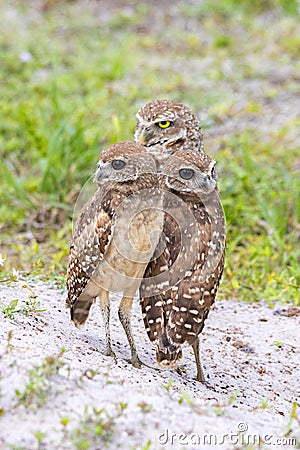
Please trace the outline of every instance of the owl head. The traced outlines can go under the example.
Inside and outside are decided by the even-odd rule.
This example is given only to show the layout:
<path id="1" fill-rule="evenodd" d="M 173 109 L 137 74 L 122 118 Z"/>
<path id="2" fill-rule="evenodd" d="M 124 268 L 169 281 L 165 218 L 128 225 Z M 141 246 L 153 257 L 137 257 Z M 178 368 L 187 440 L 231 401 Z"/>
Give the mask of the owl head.
<path id="1" fill-rule="evenodd" d="M 204 153 L 201 153 L 188 150 L 183 151 L 181 150 L 173 154 L 167 161 L 163 169 L 161 176 L 161 184 L 163 188 L 181 193 L 194 193 L 200 195 L 208 195 L 216 189 L 217 183 L 217 177 L 215 171 L 215 164 L 217 163 Z"/>
<path id="2" fill-rule="evenodd" d="M 168 100 L 154 100 L 143 106 L 136 115 L 137 121 L 135 133 L 135 141 L 143 145 L 152 153 L 159 153 L 164 152 L 167 158 L 171 154 L 180 149 L 191 149 L 197 151 L 203 151 L 203 136 L 200 123 L 191 110 L 183 104 Z"/>
<path id="3" fill-rule="evenodd" d="M 107 183 L 130 183 L 147 174 L 156 175 L 156 164 L 154 158 L 145 151 L 144 147 L 137 143 L 131 142 L 122 142 L 110 146 L 106 148 L 101 152 L 100 157 L 94 177 L 94 181 L 100 186 Z"/>

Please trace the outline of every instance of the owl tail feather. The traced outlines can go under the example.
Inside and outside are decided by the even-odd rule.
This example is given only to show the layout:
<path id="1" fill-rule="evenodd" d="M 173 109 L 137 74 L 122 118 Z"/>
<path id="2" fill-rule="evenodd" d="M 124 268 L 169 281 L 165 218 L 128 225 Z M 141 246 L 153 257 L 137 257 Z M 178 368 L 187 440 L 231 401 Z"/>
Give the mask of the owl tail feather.
<path id="1" fill-rule="evenodd" d="M 159 365 L 165 368 L 176 368 L 179 361 L 182 357 L 182 352 L 181 345 L 174 343 L 170 342 L 165 332 L 157 343 L 156 350 L 156 358 Z"/>
<path id="2" fill-rule="evenodd" d="M 88 317 L 91 306 L 94 302 L 94 299 L 88 298 L 90 299 L 83 298 L 81 299 L 79 298 L 70 307 L 71 319 L 76 327 L 79 328 L 84 325 Z"/>

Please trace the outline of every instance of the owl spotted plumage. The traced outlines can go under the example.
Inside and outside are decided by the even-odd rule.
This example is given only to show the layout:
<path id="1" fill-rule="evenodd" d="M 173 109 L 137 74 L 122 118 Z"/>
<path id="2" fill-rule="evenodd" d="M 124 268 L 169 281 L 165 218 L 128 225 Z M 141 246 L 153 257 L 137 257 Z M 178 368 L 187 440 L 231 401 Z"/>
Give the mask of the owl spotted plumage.
<path id="1" fill-rule="evenodd" d="M 119 309 L 119 317 L 127 336 L 131 348 L 132 364 L 140 366 L 130 326 L 130 319 L 133 297 L 139 285 L 146 267 L 158 242 L 163 223 L 162 212 L 152 207 L 160 203 L 161 197 L 157 189 L 158 181 L 155 162 L 152 156 L 146 153 L 143 147 L 136 143 L 126 142 L 113 145 L 102 151 L 95 175 L 98 189 L 88 204 L 83 208 L 76 224 L 70 250 L 69 264 L 67 274 L 67 305 L 71 311 L 71 319 L 77 327 L 83 325 L 88 317 L 91 306 L 99 295 L 106 335 L 106 354 L 114 355 L 111 346 L 109 324 L 110 313 L 109 292 L 121 292 L 123 296 Z"/>
<path id="2" fill-rule="evenodd" d="M 182 356 L 182 344 L 192 344 L 197 366 L 197 379 L 203 382 L 204 378 L 199 355 L 199 337 L 210 309 L 213 305 L 223 270 L 225 251 L 225 226 L 224 217 L 214 172 L 215 162 L 204 153 L 186 150 L 181 150 L 169 157 L 160 176 L 160 186 L 163 190 L 165 218 L 162 238 L 154 259 L 148 264 L 140 290 L 140 298 L 145 327 L 151 342 L 156 346 L 156 356 L 159 364 L 166 367 L 175 367 Z"/>
<path id="3" fill-rule="evenodd" d="M 158 170 L 161 171 L 164 163 L 169 156 L 178 150 L 190 150 L 203 152 L 203 135 L 200 122 L 189 108 L 183 104 L 168 100 L 155 100 L 148 103 L 141 108 L 136 115 L 137 119 L 135 134 L 135 141 L 145 146 L 148 152 L 152 153 L 157 162 Z"/>

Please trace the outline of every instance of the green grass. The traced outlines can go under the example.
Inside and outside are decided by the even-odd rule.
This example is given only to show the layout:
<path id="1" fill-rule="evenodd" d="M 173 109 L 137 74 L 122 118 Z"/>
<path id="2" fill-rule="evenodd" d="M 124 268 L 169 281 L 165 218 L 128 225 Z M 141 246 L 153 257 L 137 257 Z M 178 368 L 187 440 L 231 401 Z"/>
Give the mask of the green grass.
<path id="1" fill-rule="evenodd" d="M 227 295 L 234 295 L 238 298 L 257 301 L 261 299 L 267 300 L 271 305 L 277 301 L 293 301 L 298 305 L 300 280 L 299 267 L 300 256 L 299 235 L 300 211 L 300 181 L 292 169 L 292 163 L 297 160 L 298 149 L 290 149 L 290 165 L 283 164 L 286 152 L 285 147 L 278 147 L 278 161 L 270 166 L 270 161 L 272 157 L 273 143 L 268 146 L 257 141 L 244 133 L 243 138 L 231 139 L 228 148 L 228 143 L 224 143 L 225 148 L 220 153 L 220 164 L 223 168 L 223 177 L 222 187 L 224 206 L 227 218 L 228 242 L 226 272 L 226 280 L 231 282 L 223 286 Z M 228 167 L 225 161 L 235 158 L 235 164 Z"/>
<path id="2" fill-rule="evenodd" d="M 269 118 L 280 114 L 280 108 L 272 110 L 272 103 L 300 93 L 294 75 L 299 73 L 300 39 L 297 32 L 299 18 L 297 2 L 293 0 L 260 1 L 210 0 L 198 5 L 177 1 L 176 19 L 164 8 L 134 1 L 131 8 L 119 6 L 109 15 L 100 9 L 84 8 L 78 1 L 68 2 L 62 0 L 45 12 L 39 7 L 44 2 L 11 1 L 10 8 L 2 2 L 0 6 L 0 157 L 0 181 L 1 253 L 4 261 L 0 278 L 10 278 L 13 267 L 30 275 L 54 278 L 63 284 L 72 227 L 72 214 L 77 195 L 95 169 L 99 153 L 103 147 L 119 140 L 132 139 L 135 125 L 135 114 L 142 104 L 154 98 L 172 98 L 186 103 L 197 113 L 201 113 L 206 134 L 206 151 L 217 159 L 220 173 L 219 182 L 227 218 L 228 244 L 226 267 L 220 294 L 250 301 L 266 300 L 271 304 L 278 301 L 299 304 L 299 234 L 300 208 L 298 119 L 288 119 L 269 127 Z M 233 121 L 235 126 L 218 133 L 218 126 Z"/>

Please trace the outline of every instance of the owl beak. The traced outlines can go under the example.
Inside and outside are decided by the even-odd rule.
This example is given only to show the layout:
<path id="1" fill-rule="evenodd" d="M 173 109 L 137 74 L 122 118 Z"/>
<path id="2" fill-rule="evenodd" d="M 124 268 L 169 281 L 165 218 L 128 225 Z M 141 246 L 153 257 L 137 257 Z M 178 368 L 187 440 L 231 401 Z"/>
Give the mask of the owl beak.
<path id="1" fill-rule="evenodd" d="M 142 145 L 146 145 L 149 140 L 153 137 L 153 133 L 145 128 L 143 128 L 140 135 L 140 142 Z"/>
<path id="2" fill-rule="evenodd" d="M 108 169 L 107 164 L 99 163 L 98 164 L 96 171 L 94 175 L 94 182 L 99 183 L 108 181 L 110 173 Z"/>

